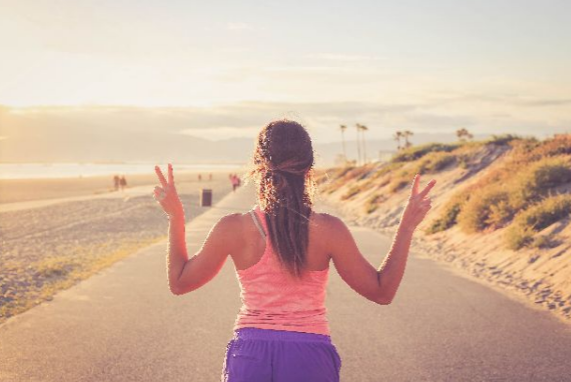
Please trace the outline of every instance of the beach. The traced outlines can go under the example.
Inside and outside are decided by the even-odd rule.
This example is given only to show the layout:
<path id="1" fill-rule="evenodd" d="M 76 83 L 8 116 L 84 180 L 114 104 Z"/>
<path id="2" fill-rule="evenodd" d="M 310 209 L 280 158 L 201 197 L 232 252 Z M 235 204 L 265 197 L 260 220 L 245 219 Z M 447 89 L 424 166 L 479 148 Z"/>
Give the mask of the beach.
<path id="1" fill-rule="evenodd" d="M 168 220 L 151 193 L 158 180 L 154 173 L 127 176 L 127 188 L 115 192 L 111 176 L 102 176 L 77 178 L 0 180 L 0 322 L 43 301 L 50 300 L 54 294 L 73 285 L 146 246 L 167 238 Z M 198 180 L 198 171 L 175 171 L 175 180 L 179 194 L 184 206 L 187 222 L 211 207 L 199 207 L 200 188 L 212 189 L 214 204 L 233 189 L 227 176 L 237 169 L 227 170 L 217 169 L 210 172 L 201 171 L 202 181 Z M 168 282 L 165 275 L 165 289 Z"/>

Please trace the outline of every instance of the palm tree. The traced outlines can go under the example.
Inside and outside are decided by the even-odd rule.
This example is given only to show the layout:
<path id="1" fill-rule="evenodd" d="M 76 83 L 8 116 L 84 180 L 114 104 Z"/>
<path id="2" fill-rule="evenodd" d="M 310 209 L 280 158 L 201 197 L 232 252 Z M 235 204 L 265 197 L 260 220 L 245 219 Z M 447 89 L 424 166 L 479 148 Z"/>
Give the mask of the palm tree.
<path id="1" fill-rule="evenodd" d="M 364 135 L 367 130 L 368 132 L 368 127 L 364 125 L 359 125 L 359 128 L 362 134 L 362 138 L 363 150 L 364 163 L 367 163 L 366 144 L 365 135 Z"/>
<path id="2" fill-rule="evenodd" d="M 400 140 L 402 136 L 403 136 L 401 131 L 397 131 L 394 135 L 393 137 L 398 143 L 398 145 L 397 150 L 401 150 L 401 145 Z"/>
<path id="3" fill-rule="evenodd" d="M 402 133 L 402 134 L 405 140 L 405 149 L 413 145 L 408 141 L 408 138 L 414 134 L 414 133 L 408 130 L 407 130 Z"/>
<path id="4" fill-rule="evenodd" d="M 347 161 L 346 151 L 344 137 L 344 133 L 347 128 L 347 126 L 345 125 L 340 125 L 340 128 L 342 136 L 342 142 L 343 154 L 345 162 Z"/>
<path id="5" fill-rule="evenodd" d="M 360 164 L 361 160 L 361 156 L 360 139 L 360 134 L 359 136 L 360 128 L 360 124 L 357 123 L 356 125 L 357 137 L 357 149 L 358 155 L 357 164 Z"/>

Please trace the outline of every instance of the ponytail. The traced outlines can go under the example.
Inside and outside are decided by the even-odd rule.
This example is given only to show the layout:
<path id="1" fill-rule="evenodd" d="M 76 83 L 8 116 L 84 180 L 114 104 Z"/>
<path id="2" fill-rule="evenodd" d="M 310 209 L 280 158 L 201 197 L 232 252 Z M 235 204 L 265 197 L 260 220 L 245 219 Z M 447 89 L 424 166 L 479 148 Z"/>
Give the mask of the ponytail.
<path id="1" fill-rule="evenodd" d="M 260 207 L 266 214 L 266 221 L 271 244 L 278 256 L 281 263 L 293 276 L 301 278 L 307 267 L 307 251 L 309 240 L 309 219 L 312 211 L 313 203 L 312 198 L 315 187 L 313 176 L 314 155 L 310 137 L 305 128 L 296 122 L 285 120 L 273 121 L 262 129 L 258 137 L 256 148 L 254 152 L 254 167 L 249 174 L 256 181 L 258 188 L 257 196 Z"/>

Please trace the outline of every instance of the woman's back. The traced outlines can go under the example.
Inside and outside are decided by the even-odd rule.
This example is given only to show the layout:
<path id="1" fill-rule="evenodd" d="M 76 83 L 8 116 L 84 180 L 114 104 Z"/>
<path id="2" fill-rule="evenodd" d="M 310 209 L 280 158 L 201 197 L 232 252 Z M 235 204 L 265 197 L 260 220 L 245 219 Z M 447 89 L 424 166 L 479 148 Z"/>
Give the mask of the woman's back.
<path id="1" fill-rule="evenodd" d="M 267 234 L 268 230 L 264 212 L 256 205 L 243 222 L 245 226 L 243 238 L 245 243 L 252 244 L 243 246 L 244 250 L 236 253 L 234 257 L 236 273 L 241 289 L 240 296 L 243 304 L 237 317 L 234 329 L 246 327 L 256 327 L 265 329 L 288 330 L 329 335 L 330 331 L 326 314 L 325 301 L 329 267 L 329 257 L 319 244 L 318 228 L 315 228 L 315 213 L 310 220 L 310 238 L 307 256 L 308 270 L 301 279 L 295 278 L 282 266 Z M 256 227 L 254 232 L 252 225 Z"/>
<path id="2" fill-rule="evenodd" d="M 347 226 L 335 216 L 313 213 L 313 194 L 315 187 L 313 176 L 314 155 L 311 140 L 305 128 L 296 122 L 282 120 L 269 123 L 258 134 L 253 160 L 254 167 L 249 174 L 256 184 L 258 205 L 254 214 L 230 214 L 219 220 L 212 229 L 198 252 L 190 259 L 186 250 L 184 210 L 175 188 L 172 167 L 169 163 L 168 182 L 157 167 L 157 174 L 163 187 L 155 187 L 155 196 L 169 217 L 169 252 L 167 261 L 169 286 L 174 294 L 181 295 L 199 288 L 213 278 L 222 268 L 228 256 L 232 257 L 242 292 L 243 305 L 235 322 L 234 337 L 228 342 L 222 375 L 224 381 L 310 381 L 314 382 L 339 381 L 341 360 L 330 338 L 325 306 L 326 289 L 330 259 L 343 280 L 359 294 L 380 305 L 390 304 L 402 279 L 413 231 L 430 209 L 430 200 L 426 195 L 435 182 L 431 181 L 420 193 L 418 175 L 414 178 L 410 196 L 390 251 L 378 270 L 361 254 Z"/>

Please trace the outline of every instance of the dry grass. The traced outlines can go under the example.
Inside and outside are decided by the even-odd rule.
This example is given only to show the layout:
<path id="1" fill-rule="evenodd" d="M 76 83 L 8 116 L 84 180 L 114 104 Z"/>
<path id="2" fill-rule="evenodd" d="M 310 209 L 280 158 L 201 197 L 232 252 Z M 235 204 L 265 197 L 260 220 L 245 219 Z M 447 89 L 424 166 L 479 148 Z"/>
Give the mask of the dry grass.
<path id="1" fill-rule="evenodd" d="M 463 230 L 468 233 L 473 233 L 489 229 L 497 229 L 505 226 L 510 222 L 518 211 L 525 209 L 546 195 L 557 186 L 571 182 L 571 162 L 567 156 L 546 157 L 517 170 L 507 179 L 500 178 L 495 182 L 484 187 L 480 187 L 481 191 L 478 198 L 475 198 L 466 204 L 458 216 L 458 223 Z"/>
<path id="2" fill-rule="evenodd" d="M 505 241 L 508 248 L 515 250 L 519 249 L 525 246 L 540 247 L 545 247 L 551 245 L 551 238 L 543 236 L 534 237 L 536 233 L 561 220 L 567 217 L 571 214 L 571 194 L 562 194 L 556 196 L 548 197 L 519 214 L 514 220 L 513 224 L 508 229 L 505 233 Z"/>
<path id="3" fill-rule="evenodd" d="M 456 193 L 446 204 L 444 207 L 444 211 L 440 217 L 434 220 L 430 226 L 426 229 L 425 233 L 430 234 L 446 230 L 457 224 L 457 218 L 464 204 L 467 203 L 472 195 L 471 189 L 467 189 Z"/>
<path id="4" fill-rule="evenodd" d="M 458 158 L 452 153 L 440 151 L 434 151 L 436 152 L 431 152 L 423 156 L 422 159 L 410 163 L 399 171 L 391 180 L 389 187 L 390 192 L 397 192 L 409 184 L 415 174 L 430 174 L 437 173 L 454 164 Z"/>
<path id="5" fill-rule="evenodd" d="M 460 142 L 456 143 L 447 144 L 437 143 L 430 143 L 422 145 L 410 147 L 399 152 L 392 158 L 391 162 L 408 162 L 415 161 L 421 158 L 430 153 L 437 152 L 450 152 L 455 150 L 463 145 L 463 143 Z"/>
<path id="6" fill-rule="evenodd" d="M 379 206 L 386 198 L 383 194 L 375 193 L 377 194 L 372 195 L 367 201 L 365 205 L 365 209 L 367 214 L 370 214 L 377 210 Z"/>
<path id="7" fill-rule="evenodd" d="M 27 266 L 23 263 L 10 262 L 6 265 L 5 272 L 14 272 L 22 275 L 29 274 L 29 277 L 20 278 L 19 283 L 26 286 L 25 293 L 15 285 L 5 293 L 3 302 L 0 306 L 0 318 L 6 318 L 25 311 L 42 302 L 51 300 L 55 294 L 72 286 L 78 282 L 91 276 L 139 250 L 159 241 L 166 239 L 166 235 L 153 238 L 148 238 L 116 245 L 114 249 L 103 255 L 91 256 L 92 248 L 79 247 L 67 256 L 48 256 Z M 30 267 L 35 271 L 31 273 L 25 271 L 22 267 Z"/>
<path id="8" fill-rule="evenodd" d="M 512 146 L 508 161 L 502 166 L 493 169 L 476 183 L 471 186 L 472 193 L 477 191 L 478 197 L 471 199 L 457 195 L 447 204 L 441 216 L 433 222 L 426 232 L 433 233 L 445 230 L 457 224 L 467 233 L 473 233 L 501 228 L 510 224 L 518 212 L 530 207 L 560 186 L 571 182 L 571 135 L 560 135 L 548 140 L 540 141 L 533 138 L 519 138 L 508 135 L 489 139 L 486 144 L 497 144 Z M 511 235 L 521 237 L 528 245 L 527 232 L 514 227 Z M 459 157 L 459 163 L 468 162 L 465 157 L 470 154 L 459 150 L 452 153 Z M 537 243 L 538 247 L 546 243 Z"/>

